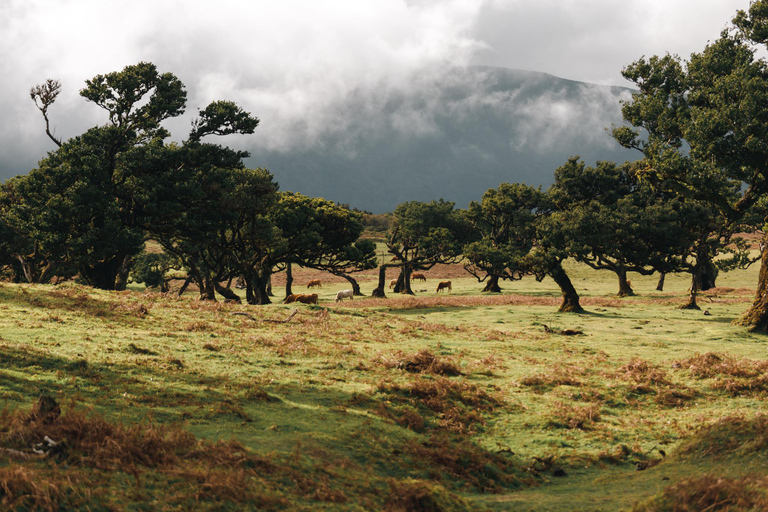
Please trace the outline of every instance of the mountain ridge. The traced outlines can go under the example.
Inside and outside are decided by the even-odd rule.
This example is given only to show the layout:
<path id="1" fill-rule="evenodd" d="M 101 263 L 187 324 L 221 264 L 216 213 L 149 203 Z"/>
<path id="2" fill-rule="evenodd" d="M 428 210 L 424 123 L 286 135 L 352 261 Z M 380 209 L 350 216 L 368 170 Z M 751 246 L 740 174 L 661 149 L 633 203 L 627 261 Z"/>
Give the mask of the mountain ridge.
<path id="1" fill-rule="evenodd" d="M 515 182 L 546 186 L 551 183 L 554 170 L 574 155 L 579 155 L 590 165 L 599 160 L 627 161 L 638 157 L 617 144 L 604 129 L 622 121 L 619 101 L 629 99 L 632 90 L 624 87 L 590 84 L 557 77 L 546 73 L 489 66 L 472 66 L 416 78 L 404 88 L 382 87 L 354 91 L 336 107 L 340 128 L 326 132 L 313 144 L 289 151 L 271 150 L 257 145 L 248 148 L 252 156 L 248 164 L 270 168 L 283 189 L 321 197 L 377 213 L 392 211 L 397 204 L 411 200 L 427 201 L 442 198 L 463 207 L 473 200 L 479 200 L 486 190 L 503 182 Z"/>

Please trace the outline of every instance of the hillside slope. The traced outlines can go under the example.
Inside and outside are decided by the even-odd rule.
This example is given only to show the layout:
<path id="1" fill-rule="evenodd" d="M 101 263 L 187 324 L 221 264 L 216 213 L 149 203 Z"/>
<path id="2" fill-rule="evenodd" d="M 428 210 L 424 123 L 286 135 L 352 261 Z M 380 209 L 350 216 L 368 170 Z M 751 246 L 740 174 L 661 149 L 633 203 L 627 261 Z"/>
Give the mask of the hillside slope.
<path id="1" fill-rule="evenodd" d="M 405 87 L 375 86 L 349 94 L 328 121 L 328 130 L 301 148 L 270 150 L 258 145 L 249 148 L 252 153 L 249 165 L 270 168 L 283 189 L 323 197 L 377 213 L 389 211 L 403 201 L 445 198 L 464 208 L 471 200 L 478 200 L 484 191 L 503 182 L 519 182 L 545 186 L 551 183 L 553 170 L 573 155 L 580 155 L 589 165 L 598 160 L 623 161 L 636 158 L 635 154 L 618 146 L 604 128 L 621 122 L 620 101 L 630 97 L 630 89 L 588 84 L 562 79 L 544 73 L 489 67 L 470 67 L 412 78 Z M 263 120 L 261 129 L 269 130 L 269 120 Z"/>

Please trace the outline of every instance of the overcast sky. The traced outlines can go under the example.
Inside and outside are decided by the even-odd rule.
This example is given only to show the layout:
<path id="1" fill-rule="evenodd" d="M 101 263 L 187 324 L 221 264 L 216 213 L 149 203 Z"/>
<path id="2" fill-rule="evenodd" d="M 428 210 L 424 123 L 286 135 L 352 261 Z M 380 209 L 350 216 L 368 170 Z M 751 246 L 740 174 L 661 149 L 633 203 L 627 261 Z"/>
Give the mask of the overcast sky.
<path id="1" fill-rule="evenodd" d="M 216 99 L 234 100 L 263 121 L 250 143 L 287 151 L 297 144 L 312 144 L 312 134 L 331 129 L 326 121 L 348 94 L 370 88 L 407 86 L 421 73 L 434 73 L 443 67 L 482 64 L 545 72 L 564 78 L 600 84 L 625 85 L 620 70 L 638 57 L 669 52 L 685 57 L 719 36 L 737 10 L 749 8 L 749 0 L 270 0 L 108 0 L 0 0 L 0 114 L 0 180 L 27 171 L 54 146 L 44 135 L 44 123 L 29 97 L 29 87 L 55 77 L 63 83 L 62 95 L 49 113 L 58 136 L 66 139 L 107 120 L 103 112 L 77 95 L 85 80 L 142 61 L 153 61 L 162 72 L 171 71 L 186 84 L 189 100 L 186 116 L 177 122 L 183 138 L 197 109 Z M 302 141 L 296 135 L 299 124 Z"/>

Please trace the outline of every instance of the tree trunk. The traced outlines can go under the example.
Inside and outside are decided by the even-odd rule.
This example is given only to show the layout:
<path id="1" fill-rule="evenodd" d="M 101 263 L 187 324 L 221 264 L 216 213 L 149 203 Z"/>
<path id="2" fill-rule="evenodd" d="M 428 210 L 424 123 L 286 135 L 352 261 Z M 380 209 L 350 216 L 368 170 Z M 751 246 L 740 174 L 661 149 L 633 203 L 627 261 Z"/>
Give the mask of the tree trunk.
<path id="1" fill-rule="evenodd" d="M 692 280 L 691 285 L 689 291 L 689 302 L 680 307 L 680 309 L 688 309 L 699 310 L 700 308 L 697 304 L 697 293 L 701 288 L 702 276 L 701 271 L 701 267 L 697 265 L 694 269 L 692 276 Z"/>
<path id="2" fill-rule="evenodd" d="M 189 285 L 192 281 L 193 277 L 188 275 L 178 292 L 178 297 L 181 297 L 186 290 Z"/>
<path id="3" fill-rule="evenodd" d="M 555 268 L 550 271 L 550 275 L 558 285 L 562 291 L 563 301 L 557 312 L 571 312 L 580 313 L 584 311 L 579 302 L 579 296 L 566 273 L 559 263 Z"/>
<path id="4" fill-rule="evenodd" d="M 270 272 L 266 286 L 266 290 L 267 296 L 271 297 L 274 296 L 272 288 L 272 275 Z"/>
<path id="5" fill-rule="evenodd" d="M 115 290 L 121 291 L 127 288 L 129 274 L 132 266 L 134 262 L 134 258 L 129 255 L 124 257 L 120 266 L 117 273 L 115 285 Z"/>
<path id="6" fill-rule="evenodd" d="M 233 291 L 229 288 L 223 287 L 219 282 L 215 281 L 213 283 L 215 291 L 217 292 L 228 300 L 233 301 L 237 303 L 241 303 L 240 297 Z"/>
<path id="7" fill-rule="evenodd" d="M 634 296 L 635 294 L 632 288 L 630 283 L 627 279 L 626 269 L 620 268 L 614 272 L 618 275 L 619 287 L 618 297 Z"/>
<path id="8" fill-rule="evenodd" d="M 734 325 L 738 325 L 747 327 L 749 331 L 768 334 L 768 266 L 764 260 L 761 264 L 758 286 L 754 302 L 750 309 L 742 315 L 742 317 L 734 321 Z"/>
<path id="9" fill-rule="evenodd" d="M 292 290 L 293 279 L 292 272 L 292 265 L 289 261 L 286 266 L 286 278 L 285 293 L 285 297 L 287 297 L 293 293 Z"/>
<path id="10" fill-rule="evenodd" d="M 124 258 L 123 256 L 115 256 L 106 261 L 100 262 L 92 266 L 83 266 L 78 269 L 81 277 L 88 285 L 98 289 L 109 290 L 116 290 L 117 277 Z"/>
<path id="11" fill-rule="evenodd" d="M 482 291 L 483 292 L 500 293 L 501 289 L 499 286 L 499 276 L 495 275 L 491 275 L 488 281 Z"/>
<path id="12" fill-rule="evenodd" d="M 271 271 L 253 271 L 245 275 L 246 287 L 246 299 L 248 304 L 259 305 L 271 304 L 267 290 L 268 285 L 271 279 Z"/>
<path id="13" fill-rule="evenodd" d="M 199 299 L 205 301 L 216 301 L 215 292 L 214 281 L 208 276 L 203 276 L 198 284 L 200 291 Z"/>
<path id="14" fill-rule="evenodd" d="M 386 269 L 397 265 L 381 264 L 379 270 L 379 275 L 378 284 L 376 288 L 372 291 L 372 297 L 379 298 L 386 298 L 385 292 L 386 280 Z"/>
<path id="15" fill-rule="evenodd" d="M 357 296 L 361 296 L 363 295 L 361 291 L 359 283 L 351 276 L 347 274 L 343 273 L 334 274 L 344 278 L 352 285 L 353 295 Z"/>
<path id="16" fill-rule="evenodd" d="M 750 309 L 739 319 L 733 322 L 736 325 L 746 326 L 752 332 L 768 333 L 768 244 L 761 244 L 761 263 L 757 288 L 755 299 Z"/>
<path id="17" fill-rule="evenodd" d="M 394 290 L 395 293 L 402 293 L 411 295 L 415 295 L 411 287 L 411 280 L 410 278 L 412 271 L 411 265 L 405 264 L 401 267 L 401 272 Z"/>
<path id="18" fill-rule="evenodd" d="M 707 253 L 699 262 L 698 265 L 700 269 L 701 279 L 701 286 L 700 290 L 705 291 L 716 287 L 716 281 L 719 271 Z"/>
<path id="19" fill-rule="evenodd" d="M 658 291 L 663 291 L 665 280 L 666 273 L 665 272 L 661 272 L 658 283 L 656 289 Z"/>

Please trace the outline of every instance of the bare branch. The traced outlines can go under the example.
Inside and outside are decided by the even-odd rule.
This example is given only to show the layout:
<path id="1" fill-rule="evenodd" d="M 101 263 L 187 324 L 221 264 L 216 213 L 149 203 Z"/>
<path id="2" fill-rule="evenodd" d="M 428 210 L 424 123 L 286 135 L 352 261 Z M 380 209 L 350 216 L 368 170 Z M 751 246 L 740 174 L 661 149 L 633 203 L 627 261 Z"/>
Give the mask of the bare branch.
<path id="1" fill-rule="evenodd" d="M 45 120 L 46 126 L 46 133 L 53 142 L 59 147 L 62 145 L 61 140 L 57 138 L 51 133 L 49 119 L 47 113 L 48 109 L 55 101 L 61 90 L 61 84 L 59 80 L 47 79 L 45 83 L 36 85 L 30 89 L 30 96 L 36 106 L 41 112 Z"/>

